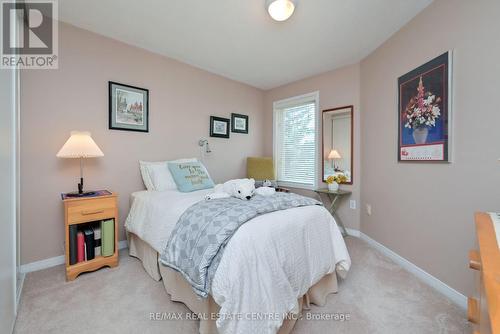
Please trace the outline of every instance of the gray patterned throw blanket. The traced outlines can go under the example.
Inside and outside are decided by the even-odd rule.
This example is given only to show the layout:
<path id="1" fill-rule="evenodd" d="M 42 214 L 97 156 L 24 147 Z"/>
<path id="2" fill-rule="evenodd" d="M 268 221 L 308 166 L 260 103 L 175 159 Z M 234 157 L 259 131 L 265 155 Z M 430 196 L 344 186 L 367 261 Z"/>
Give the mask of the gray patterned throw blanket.
<path id="1" fill-rule="evenodd" d="M 278 193 L 266 197 L 257 195 L 249 200 L 242 200 L 234 198 L 226 198 L 207 201 L 201 201 L 193 205 L 185 211 L 179 219 L 160 258 L 161 263 L 180 272 L 191 285 L 196 294 L 203 298 L 207 298 L 210 290 L 212 281 L 222 256 L 226 244 L 241 225 L 259 215 L 281 210 L 305 206 L 320 205 L 322 204 L 314 199 L 290 193 Z"/>

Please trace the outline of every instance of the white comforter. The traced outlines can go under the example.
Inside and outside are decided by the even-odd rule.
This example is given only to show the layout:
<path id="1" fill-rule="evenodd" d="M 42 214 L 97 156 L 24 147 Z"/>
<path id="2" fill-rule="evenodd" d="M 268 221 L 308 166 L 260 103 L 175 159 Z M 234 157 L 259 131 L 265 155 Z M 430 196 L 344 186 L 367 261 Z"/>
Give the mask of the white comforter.
<path id="1" fill-rule="evenodd" d="M 233 333 L 255 334 L 260 333 L 276 333 L 282 324 L 281 315 L 298 310 L 297 299 L 324 276 L 335 271 L 344 277 L 350 267 L 351 261 L 341 234 L 333 218 L 325 208 L 318 206 L 309 206 L 279 211 L 256 217 L 240 227 L 227 245 L 212 283 L 212 296 L 221 309 L 221 317 L 216 321 L 220 334 Z M 205 190 L 189 193 L 182 193 L 177 191 L 151 192 L 142 191 L 132 194 L 132 206 L 125 225 L 127 230 L 135 234 L 148 243 L 158 252 L 162 252 L 175 225 L 181 215 L 189 206 L 203 199 L 212 190 Z"/>

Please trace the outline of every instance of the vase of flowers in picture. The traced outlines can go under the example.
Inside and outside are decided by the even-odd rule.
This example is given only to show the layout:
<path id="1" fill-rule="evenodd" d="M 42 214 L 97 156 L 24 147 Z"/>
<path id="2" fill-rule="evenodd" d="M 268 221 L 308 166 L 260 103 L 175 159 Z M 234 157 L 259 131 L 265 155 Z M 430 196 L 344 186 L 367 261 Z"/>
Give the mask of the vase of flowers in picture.
<path id="1" fill-rule="evenodd" d="M 330 175 L 326 180 L 326 182 L 328 186 L 328 190 L 332 192 L 335 192 L 339 190 L 339 186 L 341 182 L 342 183 L 347 182 L 347 177 L 343 174 L 337 174 L 335 175 Z"/>
<path id="2" fill-rule="evenodd" d="M 429 133 L 429 129 L 436 126 L 436 120 L 441 116 L 440 112 L 439 103 L 441 102 L 441 98 L 436 96 L 430 92 L 425 92 L 425 89 L 423 85 L 422 77 L 421 76 L 417 90 L 417 95 L 411 98 L 404 112 L 405 128 L 413 129 L 412 134 L 415 144 L 426 144 Z"/>
<path id="3" fill-rule="evenodd" d="M 428 134 L 429 129 L 426 127 L 419 127 L 417 128 L 413 128 L 413 132 L 412 135 L 415 142 L 415 144 L 425 144 L 427 140 Z"/>

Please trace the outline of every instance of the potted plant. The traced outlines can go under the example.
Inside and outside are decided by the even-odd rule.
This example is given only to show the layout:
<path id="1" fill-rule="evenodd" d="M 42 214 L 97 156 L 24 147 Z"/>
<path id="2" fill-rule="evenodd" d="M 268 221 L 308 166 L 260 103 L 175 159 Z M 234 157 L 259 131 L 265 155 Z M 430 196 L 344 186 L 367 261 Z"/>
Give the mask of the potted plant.
<path id="1" fill-rule="evenodd" d="M 347 177 L 343 174 L 337 174 L 335 175 L 330 175 L 326 180 L 326 182 L 328 186 L 329 191 L 331 191 L 333 192 L 338 190 L 339 188 L 339 184 L 342 183 L 347 182 Z"/>
<path id="2" fill-rule="evenodd" d="M 441 102 L 441 98 L 430 92 L 425 92 L 422 80 L 421 76 L 417 90 L 418 92 L 417 96 L 412 97 L 405 108 L 404 117 L 406 121 L 405 126 L 406 128 L 413 129 L 413 133 L 412 133 L 415 144 L 425 144 L 428 136 L 429 128 L 436 126 L 436 120 L 441 116 L 440 112 L 439 103 Z"/>

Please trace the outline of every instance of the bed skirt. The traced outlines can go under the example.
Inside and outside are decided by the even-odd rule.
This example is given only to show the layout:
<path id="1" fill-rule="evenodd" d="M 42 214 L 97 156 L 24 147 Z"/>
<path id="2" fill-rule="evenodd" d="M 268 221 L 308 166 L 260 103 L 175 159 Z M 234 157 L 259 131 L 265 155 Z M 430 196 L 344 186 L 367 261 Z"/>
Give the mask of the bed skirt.
<path id="1" fill-rule="evenodd" d="M 129 254 L 134 257 L 140 259 L 145 270 L 154 280 L 158 281 L 162 280 L 167 293 L 171 295 L 171 300 L 181 302 L 187 306 L 194 313 L 208 315 L 208 319 L 200 319 L 200 323 L 199 334 L 217 334 L 216 321 L 211 319 L 210 315 L 219 313 L 220 307 L 210 295 L 207 299 L 201 299 L 196 296 L 188 282 L 184 279 L 180 273 L 168 267 L 159 264 L 158 259 L 159 254 L 148 244 L 133 233 L 127 233 L 129 249 Z M 327 295 L 338 292 L 337 278 L 335 272 L 325 276 L 317 283 L 309 289 L 305 295 L 298 299 L 299 307 L 299 315 L 304 309 L 308 310 L 311 304 L 321 306 L 325 306 Z M 295 316 L 286 318 L 277 334 L 289 334 L 292 330 L 298 317 Z"/>

